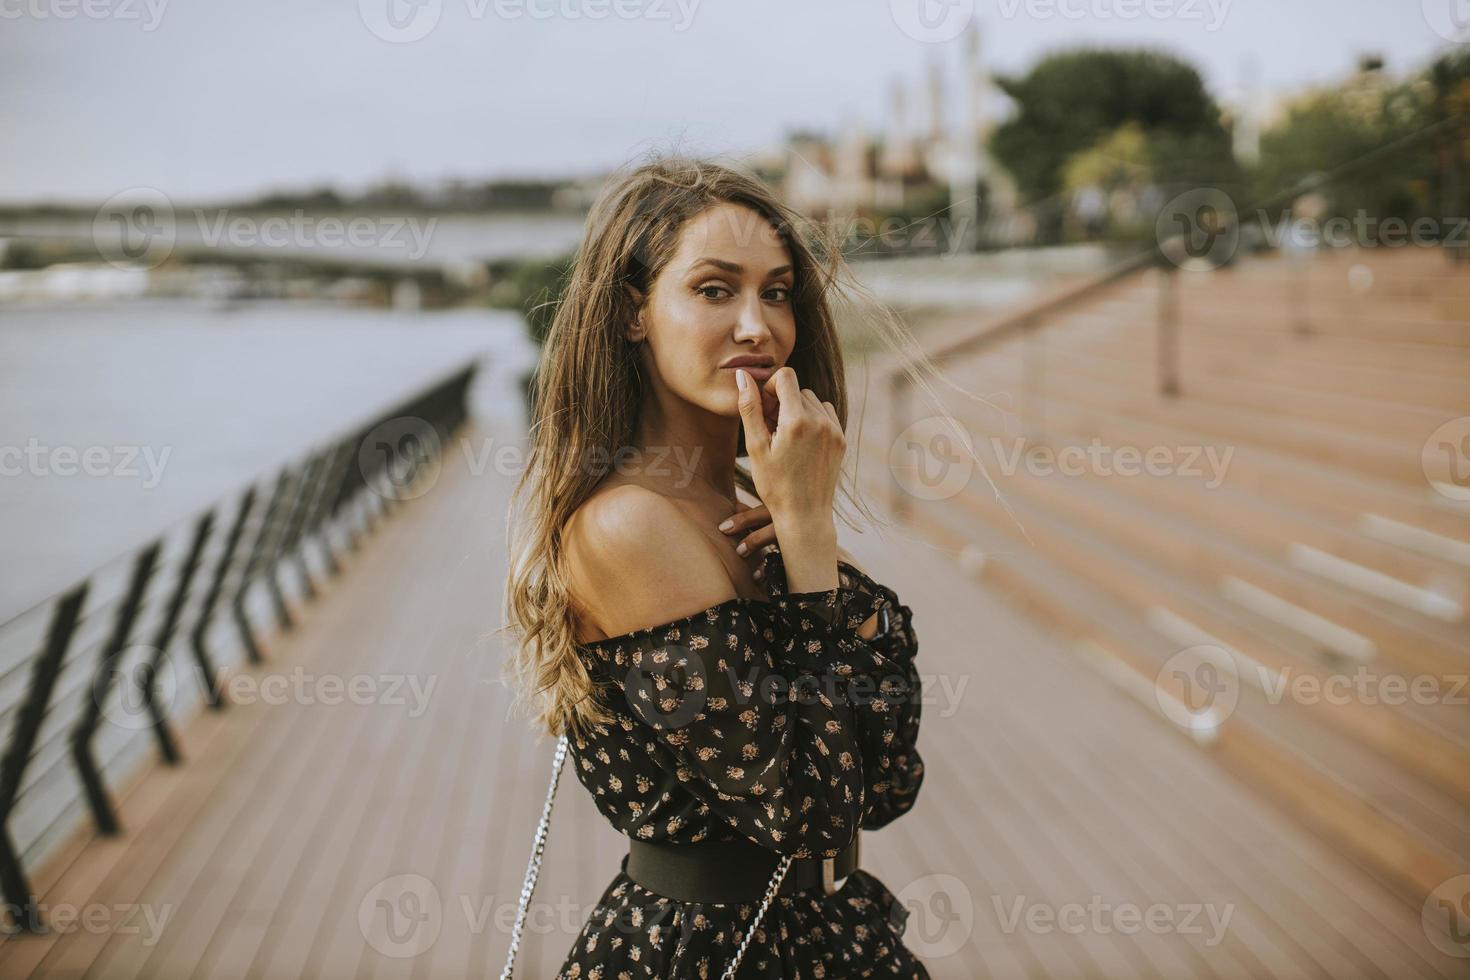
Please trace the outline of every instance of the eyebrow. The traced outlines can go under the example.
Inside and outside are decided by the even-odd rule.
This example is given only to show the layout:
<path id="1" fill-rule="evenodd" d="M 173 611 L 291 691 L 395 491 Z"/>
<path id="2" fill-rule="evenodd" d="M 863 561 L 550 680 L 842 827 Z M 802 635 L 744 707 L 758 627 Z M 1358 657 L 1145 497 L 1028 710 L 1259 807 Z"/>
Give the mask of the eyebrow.
<path id="1" fill-rule="evenodd" d="M 713 265 L 723 270 L 736 274 L 743 274 L 745 270 L 741 265 L 721 259 L 710 257 L 703 257 L 698 259 L 691 265 L 691 269 L 695 268 L 702 264 L 708 264 Z M 789 263 L 771 269 L 767 276 L 775 276 L 787 272 L 793 268 Z"/>

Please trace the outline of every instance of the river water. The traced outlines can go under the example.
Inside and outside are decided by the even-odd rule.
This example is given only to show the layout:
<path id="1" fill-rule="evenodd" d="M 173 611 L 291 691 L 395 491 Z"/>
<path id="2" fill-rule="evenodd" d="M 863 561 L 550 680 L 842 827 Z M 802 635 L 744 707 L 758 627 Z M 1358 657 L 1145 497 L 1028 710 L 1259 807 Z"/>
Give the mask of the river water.
<path id="1" fill-rule="evenodd" d="M 479 414 L 521 412 L 516 378 L 535 358 L 519 314 L 482 310 L 400 312 L 326 305 L 263 302 L 231 308 L 193 301 L 0 309 L 0 624 L 219 499 L 234 495 L 249 483 L 472 359 L 481 359 L 483 374 L 475 389 Z"/>

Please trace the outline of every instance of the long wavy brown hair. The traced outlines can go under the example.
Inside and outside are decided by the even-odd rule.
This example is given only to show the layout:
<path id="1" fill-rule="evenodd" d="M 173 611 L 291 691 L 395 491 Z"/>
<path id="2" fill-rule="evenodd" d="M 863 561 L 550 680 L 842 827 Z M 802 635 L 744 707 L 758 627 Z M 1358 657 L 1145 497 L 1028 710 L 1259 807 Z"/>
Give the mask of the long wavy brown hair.
<path id="1" fill-rule="evenodd" d="M 792 299 L 798 336 L 788 363 L 802 383 L 834 406 L 845 433 L 848 429 L 847 385 L 833 308 L 842 310 L 845 333 L 867 324 L 883 342 L 912 355 L 901 360 L 914 382 L 933 396 L 920 374 L 936 374 L 900 319 L 856 282 L 842 254 L 842 238 L 834 225 L 809 222 L 782 203 L 760 179 L 736 165 L 678 155 L 658 155 L 638 165 L 626 165 L 609 178 L 587 216 L 585 233 L 564 280 L 534 379 L 527 464 L 513 493 L 506 526 L 511 557 L 504 608 L 505 625 L 518 639 L 505 663 L 504 675 L 515 695 L 511 711 L 522 710 L 547 736 L 585 735 L 588 726 L 614 720 L 595 696 L 596 687 L 577 651 L 575 618 L 562 532 L 571 516 L 592 494 L 633 439 L 646 383 L 634 343 L 623 333 L 638 312 L 630 285 L 644 298 L 675 251 L 684 224 L 710 207 L 726 202 L 746 206 L 768 221 L 789 251 L 794 273 Z M 863 504 L 851 472 L 845 468 L 838 487 L 872 524 L 882 523 Z M 748 468 L 736 465 L 737 485 L 759 500 Z M 742 432 L 736 455 L 746 456 Z"/>

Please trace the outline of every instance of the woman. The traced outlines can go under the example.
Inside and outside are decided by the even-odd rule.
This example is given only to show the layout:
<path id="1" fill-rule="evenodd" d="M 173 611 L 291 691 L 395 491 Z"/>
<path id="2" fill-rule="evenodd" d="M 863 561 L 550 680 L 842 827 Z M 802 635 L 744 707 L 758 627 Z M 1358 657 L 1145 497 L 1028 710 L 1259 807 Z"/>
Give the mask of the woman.
<path id="1" fill-rule="evenodd" d="M 917 749 L 921 694 L 911 610 L 837 546 L 833 503 L 846 445 L 847 399 L 830 301 L 842 264 L 840 249 L 828 246 L 821 260 L 790 212 L 754 177 L 712 162 L 658 159 L 611 180 L 595 205 L 548 335 L 536 385 L 531 462 L 517 490 L 532 489 L 508 587 L 507 620 L 522 638 L 508 665 L 520 697 L 547 734 L 568 734 L 571 762 L 602 814 L 629 839 L 630 850 L 572 945 L 558 978 L 716 978 L 740 955 L 738 978 L 929 977 L 901 938 L 906 911 L 884 884 L 859 866 L 858 831 L 880 828 L 913 807 L 925 771 Z"/>

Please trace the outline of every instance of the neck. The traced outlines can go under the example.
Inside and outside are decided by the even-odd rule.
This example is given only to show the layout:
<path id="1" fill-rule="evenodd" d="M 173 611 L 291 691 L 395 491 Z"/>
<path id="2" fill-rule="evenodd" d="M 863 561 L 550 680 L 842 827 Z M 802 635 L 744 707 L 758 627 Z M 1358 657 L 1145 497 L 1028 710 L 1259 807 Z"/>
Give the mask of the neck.
<path id="1" fill-rule="evenodd" d="M 641 458 L 634 466 L 653 478 L 682 489 L 713 490 L 730 500 L 736 499 L 735 464 L 741 421 L 739 417 L 729 419 L 685 404 L 680 407 L 686 409 L 676 414 L 662 412 L 651 397 L 646 402 L 633 440 Z"/>

